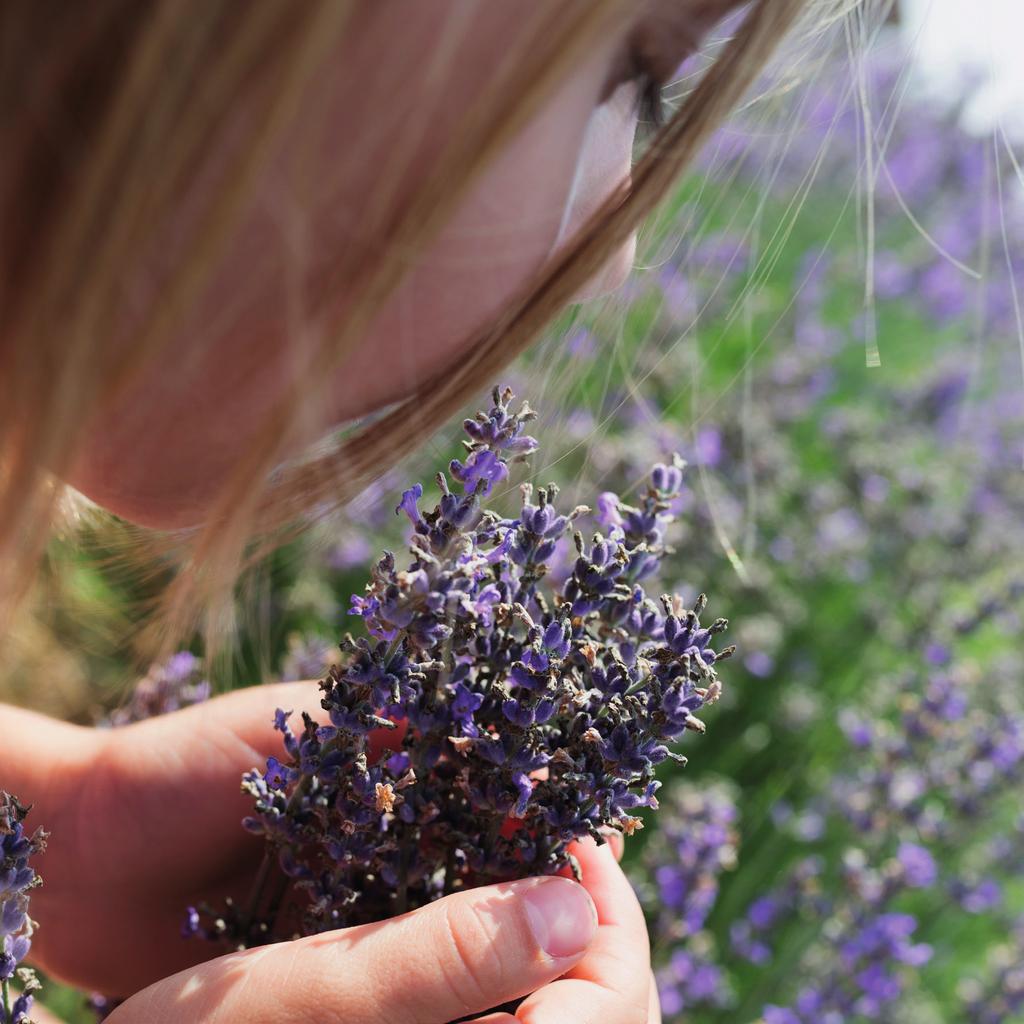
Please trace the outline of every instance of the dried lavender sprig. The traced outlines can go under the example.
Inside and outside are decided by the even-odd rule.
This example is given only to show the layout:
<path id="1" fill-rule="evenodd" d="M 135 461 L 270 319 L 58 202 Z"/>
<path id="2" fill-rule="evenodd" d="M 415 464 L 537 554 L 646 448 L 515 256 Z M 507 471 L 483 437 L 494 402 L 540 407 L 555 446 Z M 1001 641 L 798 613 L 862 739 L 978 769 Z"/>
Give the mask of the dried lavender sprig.
<path id="1" fill-rule="evenodd" d="M 34 925 L 28 915 L 30 892 L 42 882 L 29 860 L 45 849 L 46 833 L 39 829 L 30 835 L 25 830 L 24 822 L 30 809 L 20 804 L 16 798 L 5 791 L 0 791 L 0 1024 L 30 1024 L 29 1015 L 38 983 L 32 970 L 18 967 L 29 952 Z M 11 1001 L 10 983 L 16 974 L 23 990 Z"/>
<path id="2" fill-rule="evenodd" d="M 682 480 L 682 462 L 656 466 L 636 505 L 603 496 L 607 533 L 574 534 L 576 558 L 561 589 L 545 581 L 555 550 L 587 508 L 559 511 L 557 488 L 523 486 L 520 511 L 511 519 L 480 504 L 538 444 L 523 430 L 534 415 L 526 404 L 514 413 L 511 392 L 495 390 L 491 410 L 465 422 L 467 456 L 448 465 L 457 487 L 438 473 L 439 499 L 430 511 L 421 511 L 422 485 L 405 490 L 398 508 L 412 523 L 411 561 L 405 570 L 386 552 L 352 606 L 370 636 L 341 643 L 347 658 L 321 682 L 329 725 L 303 714 L 301 728 L 293 730 L 287 710 L 275 715 L 288 755 L 246 775 L 242 786 L 255 800 L 246 828 L 265 837 L 285 880 L 257 890 L 247 909 L 190 910 L 186 929 L 242 946 L 268 941 L 283 930 L 278 918 L 287 887 L 304 894 L 307 906 L 289 930 L 307 933 L 393 915 L 470 885 L 575 866 L 567 850 L 573 840 L 590 835 L 602 843 L 605 826 L 629 832 L 641 826 L 636 809 L 657 806 L 654 766 L 674 754 L 668 747 L 686 731 L 704 732 L 697 712 L 722 692 L 714 666 L 732 652 L 711 646 L 728 623 L 700 624 L 706 598 L 686 610 L 678 598 L 649 599 L 640 581 L 654 572 L 666 550 L 663 539 Z"/>

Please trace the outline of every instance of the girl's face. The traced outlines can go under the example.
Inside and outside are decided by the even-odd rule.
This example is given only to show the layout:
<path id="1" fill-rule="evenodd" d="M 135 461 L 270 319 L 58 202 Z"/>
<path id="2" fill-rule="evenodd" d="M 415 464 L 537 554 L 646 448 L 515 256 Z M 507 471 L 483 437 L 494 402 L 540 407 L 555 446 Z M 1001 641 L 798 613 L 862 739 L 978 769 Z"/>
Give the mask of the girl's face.
<path id="1" fill-rule="evenodd" d="M 89 429 L 70 483 L 125 518 L 162 528 L 196 523 L 295 374 L 304 300 L 339 251 L 365 251 L 367 260 L 388 243 L 365 222 L 366 202 L 385 175 L 407 190 L 455 131 L 502 59 L 529 30 L 528 11 L 551 0 L 493 3 L 486 0 L 435 0 L 428 4 L 366 5 L 335 60 L 325 68 L 281 152 L 294 157 L 295 146 L 306 147 L 301 177 L 294 161 L 270 160 L 248 214 L 202 295 L 178 326 L 179 343 Z M 305 424 L 308 437 L 400 398 L 453 358 L 629 173 L 636 123 L 636 60 L 665 79 L 732 4 L 729 0 L 626 0 L 636 16 L 602 41 L 480 177 L 435 240 L 411 259 L 406 275 L 331 382 L 331 402 Z M 147 286 L 173 258 L 175 238 L 190 214 L 185 200 L 175 224 L 153 224 L 152 253 L 140 260 L 137 292 L 145 303 Z M 616 253 L 580 298 L 616 289 L 631 267 L 633 242 Z M 429 86 L 431 62 L 451 44 L 442 84 Z M 405 95 L 396 98 L 395 83 L 416 91 L 418 111 L 411 120 Z M 347 299 L 340 293 L 330 300 L 343 318 Z M 236 142 L 226 130 L 225 152 Z"/>

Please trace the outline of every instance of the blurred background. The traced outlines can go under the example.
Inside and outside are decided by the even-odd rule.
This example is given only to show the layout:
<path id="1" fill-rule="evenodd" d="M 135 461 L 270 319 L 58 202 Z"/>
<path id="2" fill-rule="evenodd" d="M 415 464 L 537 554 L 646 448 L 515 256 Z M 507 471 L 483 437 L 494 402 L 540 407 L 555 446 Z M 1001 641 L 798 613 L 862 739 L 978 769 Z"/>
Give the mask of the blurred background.
<path id="1" fill-rule="evenodd" d="M 1024 144 L 1024 10 L 1016 0 L 903 0 L 886 22 L 854 16 L 804 39 L 798 60 L 770 80 L 712 141 L 698 165 L 646 231 L 625 297 L 568 312 L 549 339 L 508 375 L 508 383 L 540 411 L 541 453 L 528 470 L 534 482 L 559 482 L 567 507 L 611 489 L 627 499 L 654 463 L 678 452 L 689 462 L 666 590 L 711 596 L 710 614 L 728 616 L 739 655 L 723 667 L 725 698 L 708 716 L 708 733 L 683 744 L 691 765 L 665 773 L 662 807 L 630 842 L 626 862 L 650 910 L 666 1020 L 731 1024 L 861 1021 L 927 1022 L 1024 1020 L 1024 664 L 1024 329 Z M 403 486 L 432 476 L 454 452 L 455 430 L 428 443 L 415 464 L 388 473 L 346 518 L 280 550 L 243 584 L 238 645 L 166 684 L 194 686 L 205 675 L 214 689 L 319 675 L 335 656 L 338 637 L 357 626 L 346 610 L 378 552 L 403 546 L 403 527 L 393 512 Z M 97 721 L 123 705 L 141 674 L 132 636 L 166 579 L 123 576 L 109 567 L 106 531 L 86 521 L 55 544 L 30 611 L 0 655 L 0 697 L 77 721 Z M 88 1020 L 80 995 L 51 986 L 43 1001 L 68 1020 Z M 703 65 L 691 60 L 670 92 L 681 100 Z"/>

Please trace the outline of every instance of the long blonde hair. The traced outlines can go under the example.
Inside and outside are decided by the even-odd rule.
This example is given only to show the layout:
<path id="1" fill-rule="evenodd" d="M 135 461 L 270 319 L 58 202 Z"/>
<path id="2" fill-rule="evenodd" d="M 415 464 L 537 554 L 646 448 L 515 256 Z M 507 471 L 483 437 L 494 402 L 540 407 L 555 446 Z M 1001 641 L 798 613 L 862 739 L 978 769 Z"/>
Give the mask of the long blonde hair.
<path id="1" fill-rule="evenodd" d="M 9 610 L 32 578 L 60 506 L 60 478 L 74 460 L 76 432 L 171 341 L 174 318 L 194 298 L 239 221 L 251 184 L 307 86 L 358 13 L 359 0 L 313 0 L 300 4 L 250 4 L 229 0 L 115 0 L 57 7 L 43 3 L 5 5 L 0 96 L 0 143 L 6 155 L 0 185 L 3 334 L 0 353 L 0 607 Z M 134 556 L 172 553 L 179 569 L 163 598 L 158 635 L 163 646 L 221 608 L 241 567 L 312 518 L 339 508 L 495 379 L 502 368 L 524 350 L 669 191 L 713 129 L 746 92 L 775 47 L 812 0 L 755 0 L 732 39 L 621 186 L 458 359 L 373 424 L 306 458 L 287 460 L 295 439 L 294 408 L 310 404 L 399 282 L 412 254 L 430 241 L 481 173 L 601 37 L 636 14 L 624 0 L 584 0 L 537 5 L 519 49 L 499 68 L 450 143 L 401 203 L 384 189 L 369 200 L 386 245 L 374 258 L 343 252 L 321 284 L 322 298 L 341 291 L 359 298 L 340 323 L 326 302 L 304 311 L 313 329 L 301 380 L 274 410 L 224 486 L 203 528 L 164 536 L 132 532 Z M 217 179 L 201 228 L 163 287 L 161 301 L 133 335 L 131 357 L 107 341 L 124 271 L 133 264 L 149 225 L 166 214 L 182 185 L 202 167 L 203 153 L 233 98 L 244 94 L 250 107 L 252 134 Z M 56 96 L 66 106 L 58 123 Z"/>

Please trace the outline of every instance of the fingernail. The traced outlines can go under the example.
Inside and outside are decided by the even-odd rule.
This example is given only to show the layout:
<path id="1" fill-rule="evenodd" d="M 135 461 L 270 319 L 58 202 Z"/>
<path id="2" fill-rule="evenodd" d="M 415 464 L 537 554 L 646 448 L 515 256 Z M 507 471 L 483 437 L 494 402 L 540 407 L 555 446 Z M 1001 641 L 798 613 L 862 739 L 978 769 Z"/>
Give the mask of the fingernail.
<path id="1" fill-rule="evenodd" d="M 583 952 L 591 942 L 597 927 L 596 912 L 591 898 L 580 884 L 564 878 L 547 878 L 535 882 L 522 894 L 530 928 L 539 946 L 552 958 L 562 958 L 575 956 Z"/>

